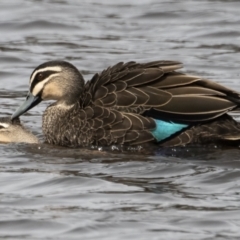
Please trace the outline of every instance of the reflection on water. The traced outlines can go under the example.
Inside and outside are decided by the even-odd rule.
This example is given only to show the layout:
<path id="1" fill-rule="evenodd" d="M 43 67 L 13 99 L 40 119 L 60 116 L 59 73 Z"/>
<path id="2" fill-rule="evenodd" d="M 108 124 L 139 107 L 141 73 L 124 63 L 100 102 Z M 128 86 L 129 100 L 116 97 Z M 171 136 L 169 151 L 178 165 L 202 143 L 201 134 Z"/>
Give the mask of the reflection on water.
<path id="1" fill-rule="evenodd" d="M 217 146 L 162 149 L 123 149 L 115 146 L 110 149 L 71 149 L 42 144 L 35 145 L 17 144 L 4 145 L 0 144 L 0 238 L 13 239 L 80 239 L 128 239 L 238 239 L 240 222 L 240 166 L 239 149 L 224 149 Z M 240 1 L 190 1 L 124 0 L 120 2 L 87 0 L 82 1 L 68 0 L 53 1 L 43 0 L 0 1 L 0 74 L 1 116 L 10 115 L 25 97 L 28 87 L 29 76 L 35 67 L 44 61 L 56 59 L 68 60 L 77 66 L 88 80 L 95 73 L 119 61 L 137 60 L 142 62 L 161 59 L 182 61 L 185 65 L 184 71 L 213 79 L 227 86 L 240 91 L 239 77 Z M 24 124 L 43 140 L 41 129 L 41 116 L 48 103 L 43 103 L 22 117 Z"/>

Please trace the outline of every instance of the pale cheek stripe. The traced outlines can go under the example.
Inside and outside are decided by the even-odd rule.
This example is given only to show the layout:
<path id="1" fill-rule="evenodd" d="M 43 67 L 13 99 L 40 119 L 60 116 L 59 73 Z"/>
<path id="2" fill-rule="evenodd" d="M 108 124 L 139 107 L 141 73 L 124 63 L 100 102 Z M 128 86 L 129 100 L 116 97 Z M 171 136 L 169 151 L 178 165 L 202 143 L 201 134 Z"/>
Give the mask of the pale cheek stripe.
<path id="1" fill-rule="evenodd" d="M 60 74 L 57 73 L 55 74 L 53 74 L 49 76 L 49 77 L 42 81 L 36 84 L 32 91 L 33 96 L 37 96 L 39 92 L 43 89 L 44 86 L 51 78 L 56 76 Z"/>
<path id="2" fill-rule="evenodd" d="M 8 128 L 9 126 L 9 124 L 4 123 L 0 123 L 0 125 L 4 127 L 4 128 Z"/>
<path id="3" fill-rule="evenodd" d="M 46 67 L 38 70 L 34 72 L 30 80 L 30 86 L 31 84 L 38 73 L 47 71 L 51 71 L 60 72 L 62 71 L 61 67 L 57 66 L 53 67 Z"/>

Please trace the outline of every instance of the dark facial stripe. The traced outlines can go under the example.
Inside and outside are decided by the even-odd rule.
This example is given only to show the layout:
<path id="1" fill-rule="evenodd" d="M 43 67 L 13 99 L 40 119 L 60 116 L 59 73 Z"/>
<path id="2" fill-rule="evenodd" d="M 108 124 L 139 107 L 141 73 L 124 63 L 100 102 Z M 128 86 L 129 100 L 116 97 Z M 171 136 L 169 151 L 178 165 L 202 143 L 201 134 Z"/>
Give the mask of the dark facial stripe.
<path id="1" fill-rule="evenodd" d="M 49 77 L 49 76 L 53 74 L 58 73 L 59 72 L 53 71 L 48 70 L 48 71 L 39 72 L 35 77 L 32 82 L 30 87 L 30 91 L 31 93 L 36 85 L 37 84 L 42 81 Z"/>

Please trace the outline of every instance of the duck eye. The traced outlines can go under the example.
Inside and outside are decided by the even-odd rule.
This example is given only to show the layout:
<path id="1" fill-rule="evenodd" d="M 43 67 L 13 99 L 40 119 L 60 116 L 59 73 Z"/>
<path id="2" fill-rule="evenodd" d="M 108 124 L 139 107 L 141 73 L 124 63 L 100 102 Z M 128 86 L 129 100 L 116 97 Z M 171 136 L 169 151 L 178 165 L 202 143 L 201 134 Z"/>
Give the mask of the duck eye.
<path id="1" fill-rule="evenodd" d="M 37 80 L 39 81 L 43 80 L 44 76 L 43 73 L 38 73 L 37 76 Z"/>

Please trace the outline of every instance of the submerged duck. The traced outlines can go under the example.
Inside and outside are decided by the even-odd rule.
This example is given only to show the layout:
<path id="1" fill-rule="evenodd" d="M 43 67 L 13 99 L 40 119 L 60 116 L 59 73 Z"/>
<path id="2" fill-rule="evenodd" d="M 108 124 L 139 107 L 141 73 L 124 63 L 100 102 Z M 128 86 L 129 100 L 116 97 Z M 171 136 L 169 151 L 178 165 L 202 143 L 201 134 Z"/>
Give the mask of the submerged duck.
<path id="1" fill-rule="evenodd" d="M 158 61 L 143 63 L 129 62 L 125 63 L 121 62 L 93 76 L 91 80 L 85 83 L 83 77 L 76 67 L 66 61 L 49 61 L 38 66 L 31 75 L 29 92 L 25 101 L 12 115 L 12 119 L 15 119 L 44 100 L 55 100 L 56 102 L 47 107 L 43 115 L 43 122 L 42 126 L 46 141 L 51 144 L 74 147 L 81 146 L 87 146 L 92 144 L 105 146 L 114 144 L 133 145 L 141 145 L 147 143 L 154 143 L 160 146 L 181 146 L 189 144 L 205 144 L 221 142 L 235 143 L 240 141 L 240 124 L 227 114 L 238 109 L 240 104 L 240 97 L 239 93 L 209 80 L 175 71 L 183 67 L 180 62 L 168 61 Z"/>
<path id="2" fill-rule="evenodd" d="M 22 126 L 20 122 L 19 118 L 15 118 L 15 119 L 11 121 L 11 119 L 7 117 L 1 117 L 0 120 L 0 142 L 5 143 L 14 143 L 12 142 L 18 143 L 22 142 L 27 143 L 38 143 L 38 139 L 29 131 Z"/>

